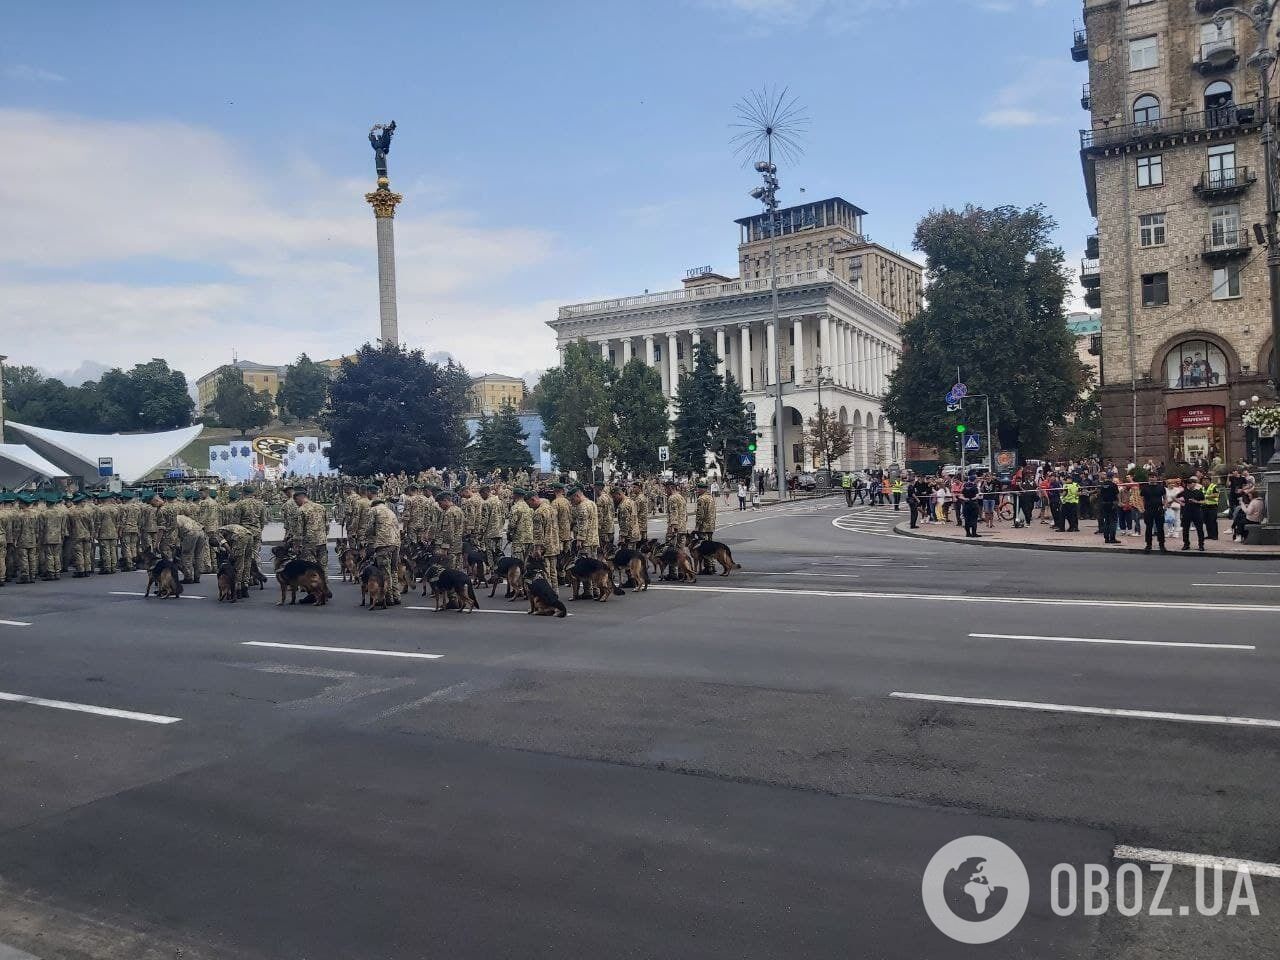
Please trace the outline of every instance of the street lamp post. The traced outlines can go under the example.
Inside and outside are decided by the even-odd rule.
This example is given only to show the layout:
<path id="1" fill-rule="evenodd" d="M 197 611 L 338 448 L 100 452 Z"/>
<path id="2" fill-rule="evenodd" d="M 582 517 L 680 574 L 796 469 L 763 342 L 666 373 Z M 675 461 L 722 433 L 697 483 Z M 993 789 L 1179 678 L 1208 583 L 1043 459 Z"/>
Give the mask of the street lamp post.
<path id="1" fill-rule="evenodd" d="M 1270 101 L 1270 72 L 1278 57 L 1272 46 L 1272 28 L 1279 0 L 1256 0 L 1248 10 L 1233 6 L 1224 7 L 1215 14 L 1212 21 L 1220 28 L 1230 17 L 1239 17 L 1251 22 L 1257 37 L 1257 49 L 1246 62 L 1258 70 L 1260 85 L 1260 105 L 1263 120 L 1261 133 L 1267 205 L 1265 231 L 1270 300 L 1272 340 L 1275 345 L 1270 373 L 1273 387 L 1280 395 L 1280 232 L 1276 226 L 1280 215 L 1275 178 L 1274 126 Z M 1261 543 L 1280 544 L 1280 444 L 1263 471 L 1267 512 L 1261 533 Z"/>
<path id="2" fill-rule="evenodd" d="M 4 362 L 9 358 L 5 355 L 0 355 L 0 444 L 4 443 Z"/>
<path id="3" fill-rule="evenodd" d="M 776 166 L 773 162 L 772 139 L 769 140 L 767 158 L 756 163 L 754 169 L 762 175 L 763 185 L 752 190 L 749 195 L 762 202 L 768 215 L 771 305 L 771 320 L 774 332 L 772 353 L 769 359 L 775 380 L 775 428 L 774 433 L 775 455 L 775 468 L 779 501 L 784 499 L 786 479 L 783 418 L 784 410 L 780 361 L 779 302 L 778 298 L 776 240 L 778 229 L 777 211 L 779 206 L 777 195 L 780 186 Z"/>

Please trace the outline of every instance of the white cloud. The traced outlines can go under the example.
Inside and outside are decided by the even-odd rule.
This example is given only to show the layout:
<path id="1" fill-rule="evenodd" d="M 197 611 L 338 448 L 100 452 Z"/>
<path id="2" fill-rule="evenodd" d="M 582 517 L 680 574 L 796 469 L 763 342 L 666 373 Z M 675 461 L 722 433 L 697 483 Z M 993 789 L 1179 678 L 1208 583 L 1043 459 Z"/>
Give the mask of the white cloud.
<path id="1" fill-rule="evenodd" d="M 66 82 L 67 78 L 61 74 L 39 67 L 26 64 L 12 64 L 3 68 L 3 75 L 7 80 L 23 83 L 49 84 Z"/>
<path id="2" fill-rule="evenodd" d="M 1064 121 L 1057 111 L 1061 105 L 1069 101 L 1073 90 L 1077 89 L 1078 81 L 1069 61 L 1064 64 L 1052 59 L 1028 59 L 1021 61 L 1011 82 L 998 90 L 991 100 L 989 109 L 978 117 L 983 126 L 998 128 L 1014 128 L 1053 124 Z"/>
<path id="3" fill-rule="evenodd" d="M 373 216 L 361 198 L 369 185 L 330 177 L 308 166 L 266 178 L 233 144 L 209 130 L 183 124 L 110 122 L 0 109 L 0 140 L 13 146 L 0 157 L 0 301 L 5 304 L 5 323 L 30 334 L 9 349 L 14 361 L 63 370 L 85 360 L 125 366 L 160 355 L 193 378 L 238 354 L 262 362 L 286 362 L 304 350 L 314 357 L 339 355 L 378 335 L 377 288 Z M 555 257 L 555 238 L 545 232 L 516 226 L 481 226 L 465 210 L 432 211 L 441 198 L 419 196 L 409 184 L 395 222 L 401 338 L 411 345 L 449 351 L 469 366 L 518 371 L 555 359 L 554 337 L 544 323 L 559 305 L 547 298 L 512 302 L 493 291 L 509 276 Z"/>
<path id="4" fill-rule="evenodd" d="M 697 0 L 704 6 L 723 11 L 742 20 L 753 33 L 765 33 L 777 28 L 809 26 L 816 23 L 826 29 L 838 32 L 851 28 L 862 22 L 867 15 L 880 11 L 904 8 L 912 4 L 914 0 Z"/>

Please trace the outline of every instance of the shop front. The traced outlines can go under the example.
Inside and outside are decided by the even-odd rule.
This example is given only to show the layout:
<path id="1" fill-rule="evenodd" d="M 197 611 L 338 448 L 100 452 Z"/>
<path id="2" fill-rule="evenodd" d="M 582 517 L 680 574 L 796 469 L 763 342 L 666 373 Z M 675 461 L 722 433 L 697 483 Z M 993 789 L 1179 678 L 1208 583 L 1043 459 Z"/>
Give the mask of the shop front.
<path id="1" fill-rule="evenodd" d="M 1210 461 L 1219 456 L 1225 459 L 1227 450 L 1226 433 L 1226 407 L 1217 405 L 1199 405 L 1172 408 L 1167 411 L 1166 418 L 1170 463 Z"/>

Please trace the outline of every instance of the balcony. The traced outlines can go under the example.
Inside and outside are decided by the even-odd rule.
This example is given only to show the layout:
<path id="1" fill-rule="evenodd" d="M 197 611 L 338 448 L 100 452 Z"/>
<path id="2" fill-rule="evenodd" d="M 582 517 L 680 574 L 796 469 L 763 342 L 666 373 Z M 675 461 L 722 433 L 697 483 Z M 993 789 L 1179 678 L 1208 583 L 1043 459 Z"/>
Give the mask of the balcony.
<path id="1" fill-rule="evenodd" d="M 1086 241 L 1085 258 L 1095 260 L 1099 259 L 1099 239 L 1097 234 L 1087 236 Z"/>
<path id="2" fill-rule="evenodd" d="M 1100 261 L 1097 259 L 1085 259 L 1081 261 L 1080 280 L 1082 286 L 1087 289 L 1092 289 L 1099 288 L 1101 284 L 1100 275 Z"/>
<path id="3" fill-rule="evenodd" d="M 1085 110 L 1091 110 L 1091 90 L 1090 83 L 1085 82 L 1082 86 L 1082 91 L 1080 100 L 1081 108 Z"/>
<path id="4" fill-rule="evenodd" d="M 1101 333 L 1095 333 L 1090 335 L 1088 353 L 1093 356 L 1101 356 L 1102 350 L 1102 337 Z"/>
<path id="5" fill-rule="evenodd" d="M 1240 104 L 1228 103 L 1198 112 L 1188 112 L 1155 120 L 1098 127 L 1080 131 L 1081 150 L 1086 150 L 1212 131 L 1228 131 L 1261 125 L 1262 117 L 1258 104 L 1252 101 Z"/>
<path id="6" fill-rule="evenodd" d="M 1238 195 L 1247 190 L 1257 179 L 1256 174 L 1244 165 L 1232 168 L 1203 170 L 1199 182 L 1193 188 L 1193 192 L 1206 201 L 1214 201 Z"/>
<path id="7" fill-rule="evenodd" d="M 1236 48 L 1236 40 L 1232 37 L 1227 37 L 1200 44 L 1199 59 L 1192 65 L 1203 75 L 1234 69 L 1239 62 L 1240 57 Z"/>
<path id="8" fill-rule="evenodd" d="M 1210 234 L 1204 236 L 1202 255 L 1206 261 L 1217 263 L 1248 256 L 1250 249 L 1250 238 L 1247 229 L 1231 229 L 1215 230 Z"/>
<path id="9" fill-rule="evenodd" d="M 1093 309 L 1099 309 L 1101 305 L 1101 293 L 1100 288 L 1096 288 L 1086 290 L 1083 298 L 1086 305 Z"/>
<path id="10" fill-rule="evenodd" d="M 1083 28 L 1074 29 L 1073 36 L 1073 43 L 1071 49 L 1071 55 L 1074 62 L 1084 62 L 1088 60 L 1088 54 L 1087 31 Z"/>

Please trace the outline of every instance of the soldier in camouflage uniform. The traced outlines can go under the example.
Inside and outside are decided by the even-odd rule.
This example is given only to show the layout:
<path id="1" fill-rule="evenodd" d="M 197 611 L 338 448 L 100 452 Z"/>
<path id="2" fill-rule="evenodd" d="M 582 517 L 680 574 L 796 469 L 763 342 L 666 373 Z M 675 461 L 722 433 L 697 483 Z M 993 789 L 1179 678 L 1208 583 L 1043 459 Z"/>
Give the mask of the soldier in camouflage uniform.
<path id="1" fill-rule="evenodd" d="M 207 540 L 203 529 L 198 521 L 184 513 L 179 513 L 175 519 L 174 539 L 180 551 L 178 562 L 182 575 L 182 583 L 199 583 L 201 574 L 198 564 L 199 558 L 208 552 Z"/>
<path id="2" fill-rule="evenodd" d="M 513 489 L 513 500 L 508 520 L 507 529 L 512 556 L 526 562 L 535 537 L 533 511 L 529 503 L 530 493 L 520 486 Z"/>
<path id="3" fill-rule="evenodd" d="M 581 487 L 574 486 L 569 490 L 569 498 L 574 511 L 572 528 L 573 538 L 577 540 L 582 548 L 586 548 L 593 555 L 599 547 L 599 521 L 595 503 L 585 496 Z"/>
<path id="4" fill-rule="evenodd" d="M 171 558 L 176 545 L 176 518 L 181 512 L 176 502 L 177 492 L 169 488 L 154 495 L 151 503 L 156 509 L 156 529 L 154 550 L 163 557 Z"/>
<path id="5" fill-rule="evenodd" d="M 426 519 L 426 511 L 425 498 L 421 493 L 421 487 L 416 483 L 410 483 L 407 487 L 402 509 L 401 518 L 407 540 L 410 545 L 417 545 L 423 541 Z"/>
<path id="6" fill-rule="evenodd" d="M 324 506 L 309 500 L 309 491 L 299 487 L 294 493 L 294 501 L 297 509 L 298 525 L 297 537 L 295 541 L 295 555 L 303 559 L 310 560 L 326 568 L 328 564 L 327 540 L 328 536 L 328 520 Z"/>
<path id="7" fill-rule="evenodd" d="M 60 498 L 47 500 L 47 505 L 42 516 L 42 535 L 44 572 L 44 580 L 60 580 L 62 565 L 62 554 L 67 525 L 67 511 Z"/>
<path id="8" fill-rule="evenodd" d="M 348 520 L 349 528 L 349 544 L 358 548 L 366 546 L 365 533 L 368 526 L 369 516 L 372 506 L 371 494 L 376 494 L 377 488 L 371 484 L 357 491 L 357 495 L 352 504 L 351 513 Z"/>
<path id="9" fill-rule="evenodd" d="M 614 529 L 615 519 L 613 502 L 607 487 L 602 487 L 596 496 L 595 501 L 598 519 L 598 529 L 599 545 L 612 554 L 614 546 Z"/>
<path id="10" fill-rule="evenodd" d="M 89 577 L 94 568 L 92 560 L 93 548 L 93 519 L 86 502 L 86 497 L 82 494 L 76 494 L 67 516 L 67 535 L 72 545 L 72 564 L 75 569 L 74 578 Z"/>
<path id="11" fill-rule="evenodd" d="M 700 481 L 697 486 L 699 493 L 695 506 L 695 523 L 694 528 L 697 538 L 701 540 L 710 540 L 714 539 L 716 524 L 716 505 L 714 496 L 708 491 L 708 484 L 704 481 Z M 703 562 L 703 572 L 709 574 L 714 573 L 714 564 L 710 557 L 706 557 Z"/>
<path id="12" fill-rule="evenodd" d="M 268 515 L 265 503 L 257 496 L 255 491 L 251 488 L 246 495 L 242 495 L 237 503 L 236 522 L 250 531 L 254 537 L 254 543 L 252 556 L 256 559 L 260 554 L 262 539 L 263 529 L 268 521 Z"/>
<path id="13" fill-rule="evenodd" d="M 549 489 L 553 495 L 551 506 L 556 517 L 557 531 L 557 538 L 561 544 L 559 554 L 563 563 L 571 563 L 574 555 L 573 544 L 573 508 L 566 496 L 563 484 L 557 482 L 551 484 Z"/>
<path id="14" fill-rule="evenodd" d="M 666 490 L 667 540 L 673 542 L 687 533 L 686 500 L 684 494 L 675 483 L 669 481 L 664 485 Z"/>
<path id="15" fill-rule="evenodd" d="M 298 541 L 299 537 L 298 507 L 294 500 L 294 487 L 290 485 L 283 488 L 283 499 L 281 505 L 281 518 L 283 529 L 284 541 Z"/>
<path id="16" fill-rule="evenodd" d="M 632 487 L 631 499 L 635 507 L 636 517 L 636 525 L 638 529 L 640 542 L 649 537 L 648 528 L 650 512 L 648 498 L 640 482 L 635 482 Z"/>
<path id="17" fill-rule="evenodd" d="M 141 509 L 132 491 L 122 491 L 117 523 L 120 540 L 120 549 L 121 569 L 127 572 L 136 569 L 139 545 L 139 528 Z"/>
<path id="18" fill-rule="evenodd" d="M 13 495 L 6 492 L 0 491 L 0 588 L 4 585 L 9 576 L 9 552 L 12 540 L 12 523 L 11 518 Z"/>
<path id="19" fill-rule="evenodd" d="M 117 570 L 119 547 L 119 508 L 118 495 L 110 494 L 102 494 L 99 498 L 96 535 L 99 545 L 100 567 L 102 574 L 114 574 Z"/>
<path id="20" fill-rule="evenodd" d="M 14 524 L 14 541 L 16 549 L 17 571 L 18 582 L 22 584 L 34 583 L 38 568 L 38 556 L 41 529 L 40 516 L 35 505 L 36 499 L 33 494 L 18 494 L 19 508 Z"/>
<path id="21" fill-rule="evenodd" d="M 559 534 L 558 518 L 551 502 L 551 492 L 544 490 L 538 494 L 534 508 L 535 522 L 535 544 L 542 544 L 547 561 L 547 578 L 553 587 L 559 585 L 559 560 L 562 550 Z"/>
<path id="22" fill-rule="evenodd" d="M 233 564 L 235 575 L 235 594 L 238 599 L 248 599 L 253 556 L 253 536 L 250 530 L 237 523 L 222 524 L 216 531 L 216 535 L 227 551 L 229 561 Z"/>
<path id="23" fill-rule="evenodd" d="M 139 553 L 137 566 L 142 566 L 143 555 L 156 550 L 156 539 L 158 527 L 157 510 L 153 503 L 155 493 L 150 490 L 140 491 L 138 499 L 139 511 L 139 541 L 138 545 Z"/>
<path id="24" fill-rule="evenodd" d="M 205 547 L 202 556 L 197 559 L 197 573 L 215 573 L 211 547 L 213 543 L 213 535 L 221 524 L 221 513 L 217 501 L 211 497 L 208 487 L 202 487 L 195 502 L 193 518 L 199 523 L 206 537 Z"/>
<path id="25" fill-rule="evenodd" d="M 629 547 L 638 544 L 640 537 L 635 504 L 625 493 L 621 487 L 613 487 L 612 498 L 618 531 L 618 542 L 620 547 Z"/>
<path id="26" fill-rule="evenodd" d="M 430 496 L 424 498 L 424 520 L 423 535 L 425 543 L 437 540 L 440 534 L 443 512 L 437 500 L 443 491 L 438 485 L 428 485 Z"/>
<path id="27" fill-rule="evenodd" d="M 462 569 L 462 540 L 465 532 L 466 518 L 464 511 L 456 504 L 448 493 L 441 493 L 437 499 L 441 510 L 440 530 L 437 539 L 437 546 L 444 550 L 448 556 L 446 563 L 450 569 Z"/>
<path id="28" fill-rule="evenodd" d="M 480 543 L 486 554 L 488 565 L 491 570 L 503 555 L 503 534 L 505 523 L 501 501 L 493 495 L 489 485 L 481 485 L 479 492 L 480 508 L 479 531 Z"/>
<path id="29" fill-rule="evenodd" d="M 462 498 L 460 505 L 464 516 L 463 537 L 477 546 L 481 543 L 483 536 L 483 528 L 481 523 L 482 501 L 473 489 L 469 485 L 462 488 L 461 494 Z"/>
<path id="30" fill-rule="evenodd" d="M 361 535 L 361 542 L 373 547 L 375 563 L 384 575 L 388 590 L 387 602 L 392 605 L 400 604 L 400 591 L 398 583 L 398 574 L 400 539 L 399 523 L 394 513 L 380 496 L 375 496 L 370 505 Z"/>

